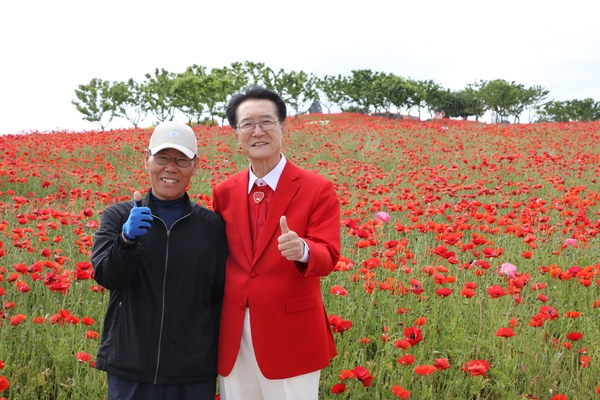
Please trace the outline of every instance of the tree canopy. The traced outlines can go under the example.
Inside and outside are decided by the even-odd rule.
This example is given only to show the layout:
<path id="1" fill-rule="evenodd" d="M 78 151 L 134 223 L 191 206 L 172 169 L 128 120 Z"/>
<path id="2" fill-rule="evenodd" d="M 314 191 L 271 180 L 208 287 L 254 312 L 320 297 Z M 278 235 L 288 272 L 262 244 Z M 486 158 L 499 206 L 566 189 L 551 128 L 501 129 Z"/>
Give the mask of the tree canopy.
<path id="1" fill-rule="evenodd" d="M 225 107 L 231 95 L 252 84 L 259 84 L 278 92 L 287 104 L 291 115 L 299 115 L 306 112 L 313 101 L 318 101 L 330 112 L 334 106 L 343 111 L 370 113 L 384 112 L 389 115 L 405 115 L 410 117 L 414 112 L 420 120 L 426 110 L 432 119 L 436 113 L 447 117 L 479 120 L 487 113 L 493 122 L 520 122 L 524 112 L 535 115 L 534 121 L 588 121 L 600 119 L 600 104 L 592 99 L 559 101 L 546 101 L 549 91 L 540 86 L 529 87 L 501 79 L 474 82 L 458 90 L 451 90 L 431 80 L 418 80 L 393 74 L 366 70 L 352 70 L 349 76 L 327 75 L 322 78 L 303 71 L 274 70 L 261 63 L 246 61 L 208 71 L 206 67 L 194 64 L 181 73 L 174 73 L 161 68 L 145 74 L 142 83 L 131 78 L 122 82 L 111 82 L 95 77 L 87 84 L 78 85 L 72 103 L 87 121 L 97 122 L 103 131 L 114 118 L 126 119 L 136 128 L 149 118 L 155 123 L 173 119 L 180 114 L 189 124 L 225 122 Z"/>

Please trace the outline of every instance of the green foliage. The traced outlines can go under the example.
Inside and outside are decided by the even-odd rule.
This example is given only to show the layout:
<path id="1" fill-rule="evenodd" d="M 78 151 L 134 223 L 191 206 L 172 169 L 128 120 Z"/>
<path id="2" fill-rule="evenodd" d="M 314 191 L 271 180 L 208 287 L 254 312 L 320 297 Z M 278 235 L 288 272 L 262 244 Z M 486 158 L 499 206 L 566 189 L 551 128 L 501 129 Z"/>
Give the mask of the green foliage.
<path id="1" fill-rule="evenodd" d="M 144 75 L 146 79 L 142 85 L 143 100 L 147 104 L 149 112 L 155 117 L 156 123 L 158 123 L 173 119 L 177 105 L 177 98 L 173 90 L 173 87 L 176 74 L 167 71 L 163 68 L 159 70 L 158 68 L 154 70 L 154 75 L 148 74 Z"/>
<path id="2" fill-rule="evenodd" d="M 117 106 L 112 102 L 111 89 L 111 85 L 109 81 L 104 80 L 97 78 L 93 78 L 89 84 L 85 84 L 79 85 L 75 92 L 77 99 L 71 101 L 78 111 L 84 115 L 83 119 L 92 122 L 98 122 L 102 131 L 109 124 L 113 117 Z"/>
<path id="3" fill-rule="evenodd" d="M 581 121 L 593 121 L 600 120 L 600 102 L 595 102 L 592 98 L 587 98 L 582 100 L 550 101 L 541 106 L 538 107 L 538 122 L 558 122 Z"/>
<path id="4" fill-rule="evenodd" d="M 95 78 L 87 85 L 80 85 L 76 92 L 77 100 L 72 101 L 85 120 L 99 123 L 102 130 L 116 117 L 126 119 L 136 127 L 150 115 L 154 117 L 156 123 L 173 119 L 178 111 L 188 120 L 188 124 L 199 123 L 205 118 L 220 118 L 224 123 L 226 104 L 231 95 L 250 85 L 258 84 L 279 93 L 297 118 L 317 99 L 330 113 L 333 106 L 337 106 L 343 111 L 366 113 L 383 111 L 390 114 L 394 106 L 398 115 L 404 109 L 409 116 L 415 108 L 420 119 L 424 110 L 428 110 L 431 116 L 436 112 L 442 111 L 446 117 L 465 118 L 474 116 L 477 121 L 490 111 L 493 122 L 508 122 L 510 117 L 517 123 L 525 111 L 533 112 L 538 111 L 537 121 L 592 121 L 600 118 L 600 106 L 591 99 L 542 103 L 549 92 L 540 86 L 529 87 L 500 79 L 475 82 L 458 91 L 452 91 L 431 80 L 416 80 L 395 75 L 367 70 L 352 70 L 350 76 L 330 75 L 321 78 L 303 71 L 274 70 L 261 63 L 247 61 L 243 63 L 236 62 L 222 68 L 213 68 L 209 73 L 204 66 L 193 65 L 180 74 L 156 68 L 153 74 L 145 74 L 146 80 L 140 84 L 131 79 L 126 82 L 110 82 Z"/>

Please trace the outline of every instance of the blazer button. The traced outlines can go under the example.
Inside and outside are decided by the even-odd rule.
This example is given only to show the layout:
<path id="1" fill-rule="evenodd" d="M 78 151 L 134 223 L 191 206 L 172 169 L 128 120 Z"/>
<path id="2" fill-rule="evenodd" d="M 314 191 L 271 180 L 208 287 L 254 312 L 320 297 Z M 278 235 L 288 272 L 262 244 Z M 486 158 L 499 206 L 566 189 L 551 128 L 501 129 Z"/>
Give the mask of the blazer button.
<path id="1" fill-rule="evenodd" d="M 255 272 L 253 272 L 250 274 L 250 278 L 254 279 L 257 275 Z"/>
<path id="2" fill-rule="evenodd" d="M 243 309 L 241 310 L 245 309 L 245 307 L 243 303 L 240 303 L 240 309 Z"/>

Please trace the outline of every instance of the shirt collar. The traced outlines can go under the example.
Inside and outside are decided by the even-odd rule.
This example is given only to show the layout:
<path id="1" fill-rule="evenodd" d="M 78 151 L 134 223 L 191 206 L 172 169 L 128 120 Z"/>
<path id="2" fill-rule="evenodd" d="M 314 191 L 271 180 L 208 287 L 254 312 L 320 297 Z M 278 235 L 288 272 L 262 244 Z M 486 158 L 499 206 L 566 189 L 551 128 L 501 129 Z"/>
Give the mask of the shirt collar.
<path id="1" fill-rule="evenodd" d="M 280 178 L 286 163 L 286 157 L 282 154 L 279 162 L 273 170 L 272 170 L 264 177 L 262 179 L 274 192 L 280 179 Z M 253 172 L 251 168 L 249 168 L 248 193 L 250 193 L 253 186 L 256 180 L 261 179 L 256 176 Z"/>

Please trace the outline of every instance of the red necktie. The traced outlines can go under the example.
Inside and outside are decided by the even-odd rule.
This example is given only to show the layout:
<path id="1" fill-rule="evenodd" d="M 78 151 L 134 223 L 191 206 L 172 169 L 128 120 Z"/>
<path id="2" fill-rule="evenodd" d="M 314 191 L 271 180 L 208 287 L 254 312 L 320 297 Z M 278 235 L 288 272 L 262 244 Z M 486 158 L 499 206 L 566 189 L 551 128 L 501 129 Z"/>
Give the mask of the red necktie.
<path id="1" fill-rule="evenodd" d="M 256 247 L 264 225 L 271 199 L 272 199 L 273 192 L 268 185 L 258 186 L 255 184 L 252 189 L 249 196 L 249 210 L 250 226 L 252 231 L 253 243 L 253 248 L 256 252 Z"/>

